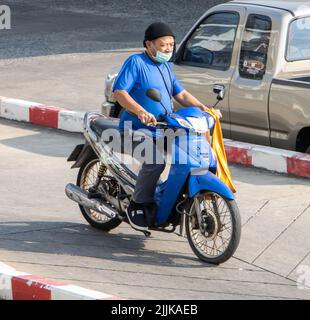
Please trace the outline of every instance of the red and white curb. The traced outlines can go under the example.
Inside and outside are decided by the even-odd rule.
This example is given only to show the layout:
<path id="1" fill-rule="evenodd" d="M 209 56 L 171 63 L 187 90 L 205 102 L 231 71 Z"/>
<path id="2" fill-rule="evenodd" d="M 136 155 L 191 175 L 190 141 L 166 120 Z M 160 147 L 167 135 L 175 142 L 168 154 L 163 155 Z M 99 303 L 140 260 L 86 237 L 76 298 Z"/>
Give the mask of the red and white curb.
<path id="1" fill-rule="evenodd" d="M 266 169 L 270 171 L 303 177 L 310 178 L 310 155 L 292 151 L 234 141 L 225 139 L 225 145 L 228 161 L 232 163 L 238 163 L 243 165 Z M 0 96 L 0 117 L 13 120 L 29 122 L 35 124 L 64 130 L 72 132 L 83 132 L 82 122 L 85 112 L 72 111 L 52 106 L 43 105 L 39 103 L 15 99 L 6 98 Z"/>
<path id="2" fill-rule="evenodd" d="M 44 126 L 52 128 L 60 129 L 72 132 L 82 132 L 82 125 L 83 119 L 85 112 L 72 111 L 53 106 L 49 106 L 43 105 L 39 103 L 34 102 L 8 98 L 2 97 L 0 95 L 0 117 L 12 120 L 22 121 Z"/>
<path id="3" fill-rule="evenodd" d="M 0 299 L 7 300 L 122 300 L 121 298 L 108 294 L 97 291 L 87 289 L 74 285 L 64 283 L 50 279 L 17 271 L 13 268 L 5 264 L 0 262 Z"/>
<path id="4" fill-rule="evenodd" d="M 229 140 L 225 140 L 225 148 L 228 161 L 232 163 L 238 163 L 246 166 L 250 166 L 258 168 L 262 168 L 270 171 L 303 177 L 310 178 L 310 154 L 301 153 L 293 151 L 286 150 L 240 142 Z"/>

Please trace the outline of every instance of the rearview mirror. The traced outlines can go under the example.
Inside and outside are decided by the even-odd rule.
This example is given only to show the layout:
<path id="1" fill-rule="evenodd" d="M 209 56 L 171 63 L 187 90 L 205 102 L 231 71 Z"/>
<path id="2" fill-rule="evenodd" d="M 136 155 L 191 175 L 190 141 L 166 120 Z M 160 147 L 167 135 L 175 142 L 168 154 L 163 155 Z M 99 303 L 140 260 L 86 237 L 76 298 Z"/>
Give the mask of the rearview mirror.
<path id="1" fill-rule="evenodd" d="M 224 99 L 225 95 L 225 86 L 220 84 L 215 84 L 213 87 L 213 91 L 216 95 L 217 93 L 217 100 L 219 100 L 219 101 Z"/>

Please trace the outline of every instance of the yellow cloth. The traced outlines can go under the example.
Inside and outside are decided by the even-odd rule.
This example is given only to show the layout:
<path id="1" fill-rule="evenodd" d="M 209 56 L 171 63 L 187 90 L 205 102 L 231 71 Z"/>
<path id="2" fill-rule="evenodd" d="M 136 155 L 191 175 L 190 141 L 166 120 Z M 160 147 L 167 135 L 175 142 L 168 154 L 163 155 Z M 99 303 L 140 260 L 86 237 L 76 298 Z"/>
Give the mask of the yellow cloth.
<path id="1" fill-rule="evenodd" d="M 236 193 L 236 189 L 232 179 L 228 165 L 223 139 L 222 131 L 220 122 L 219 117 L 216 112 L 214 108 L 208 108 L 207 112 L 212 115 L 215 119 L 215 124 L 212 137 L 212 148 L 216 154 L 217 160 L 217 170 L 216 174 L 220 180 L 226 184 L 230 189 L 234 193 Z"/>

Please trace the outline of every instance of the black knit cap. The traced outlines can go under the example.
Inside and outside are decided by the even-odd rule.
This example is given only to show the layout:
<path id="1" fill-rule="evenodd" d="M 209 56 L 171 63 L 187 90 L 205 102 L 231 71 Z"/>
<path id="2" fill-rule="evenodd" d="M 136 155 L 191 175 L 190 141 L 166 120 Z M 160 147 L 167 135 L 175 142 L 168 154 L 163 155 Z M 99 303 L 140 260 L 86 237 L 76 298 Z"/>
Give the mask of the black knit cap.
<path id="1" fill-rule="evenodd" d="M 166 24 L 161 22 L 157 22 L 153 23 L 146 29 L 143 44 L 145 48 L 146 46 L 145 42 L 148 40 L 149 41 L 151 41 L 164 36 L 171 36 L 175 38 L 175 36 L 173 32 L 170 27 Z"/>

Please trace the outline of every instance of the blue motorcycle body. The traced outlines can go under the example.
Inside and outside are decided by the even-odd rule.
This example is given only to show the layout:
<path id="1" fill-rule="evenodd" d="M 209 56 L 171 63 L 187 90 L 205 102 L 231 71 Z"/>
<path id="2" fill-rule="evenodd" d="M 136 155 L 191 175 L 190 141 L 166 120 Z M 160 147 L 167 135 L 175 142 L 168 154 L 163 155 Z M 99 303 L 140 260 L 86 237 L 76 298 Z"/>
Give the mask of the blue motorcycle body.
<path id="1" fill-rule="evenodd" d="M 189 118 L 200 118 L 205 117 L 210 131 L 216 122 L 212 116 L 195 107 L 188 107 L 168 116 L 163 116 L 164 121 L 167 123 L 167 127 L 186 129 L 186 135 L 181 135 L 174 139 L 172 149 L 172 162 L 168 178 L 165 182 L 157 186 L 154 197 L 157 206 L 156 221 L 158 225 L 165 223 L 168 219 L 171 212 L 182 189 L 186 185 L 189 198 L 193 198 L 198 192 L 207 191 L 214 192 L 230 200 L 236 198 L 229 188 L 215 175 L 216 171 L 217 163 L 216 157 L 204 134 L 200 134 L 184 127 L 185 121 Z M 154 136 L 157 134 L 154 131 Z"/>

